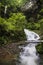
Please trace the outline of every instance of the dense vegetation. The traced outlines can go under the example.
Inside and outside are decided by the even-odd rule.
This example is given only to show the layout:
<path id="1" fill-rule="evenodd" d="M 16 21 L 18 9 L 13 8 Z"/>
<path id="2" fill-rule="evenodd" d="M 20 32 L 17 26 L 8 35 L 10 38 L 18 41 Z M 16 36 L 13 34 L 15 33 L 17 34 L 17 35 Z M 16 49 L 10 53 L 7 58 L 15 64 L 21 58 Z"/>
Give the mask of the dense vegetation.
<path id="1" fill-rule="evenodd" d="M 18 0 L 20 1 L 16 0 L 0 0 L 0 43 L 1 45 L 4 44 L 8 43 L 9 41 L 9 43 L 12 42 L 18 41 L 25 40 L 24 30 L 23 32 L 24 28 L 25 28 L 35 31 L 38 33 L 40 33 L 38 34 L 42 37 L 40 38 L 43 39 L 43 0 L 36 0 L 37 9 L 36 7 L 35 9 L 35 6 L 32 8 L 25 11 L 21 11 L 23 10 L 21 8 L 28 2 L 30 1 L 28 0 Z M 41 48 L 42 50 L 42 46 L 43 44 L 41 44 Z"/>

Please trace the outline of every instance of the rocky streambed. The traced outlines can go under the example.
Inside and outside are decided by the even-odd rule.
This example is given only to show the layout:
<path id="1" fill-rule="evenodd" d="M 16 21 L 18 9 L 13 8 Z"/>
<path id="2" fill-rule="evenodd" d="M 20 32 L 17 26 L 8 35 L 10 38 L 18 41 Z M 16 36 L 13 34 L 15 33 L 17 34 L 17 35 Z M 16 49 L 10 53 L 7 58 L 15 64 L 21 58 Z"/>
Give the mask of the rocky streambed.
<path id="1" fill-rule="evenodd" d="M 20 50 L 19 47 L 20 45 L 24 45 L 26 43 L 23 41 L 21 41 L 16 43 L 11 43 L 1 46 L 0 47 L 0 65 L 16 65 L 16 62 L 19 62 L 17 58 L 18 58 L 21 48 Z"/>
<path id="2" fill-rule="evenodd" d="M 18 65 L 18 63 L 20 63 L 18 59 L 19 58 L 19 53 L 20 53 L 21 49 L 19 48 L 20 45 L 27 45 L 28 43 L 24 41 L 16 42 L 16 43 L 10 43 L 5 45 L 6 45 L 0 46 L 0 65 L 16 65 L 17 64 Z M 40 60 L 40 65 L 43 65 L 42 61 L 43 61 L 43 58 L 41 58 L 41 60 Z M 40 57 L 43 57 L 42 55 Z M 41 64 L 42 63 L 42 64 Z"/>

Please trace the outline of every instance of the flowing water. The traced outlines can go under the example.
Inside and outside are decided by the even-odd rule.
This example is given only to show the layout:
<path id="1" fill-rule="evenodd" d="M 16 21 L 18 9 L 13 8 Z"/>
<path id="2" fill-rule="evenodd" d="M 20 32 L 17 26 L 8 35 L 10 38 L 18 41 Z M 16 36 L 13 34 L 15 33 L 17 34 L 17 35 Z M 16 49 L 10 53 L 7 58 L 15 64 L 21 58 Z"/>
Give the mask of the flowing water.
<path id="1" fill-rule="evenodd" d="M 36 43 L 36 41 L 38 41 L 38 39 L 40 39 L 39 35 L 31 31 L 29 31 L 30 30 L 24 29 L 24 32 L 25 32 L 27 39 L 27 43 L 29 40 L 34 40 L 35 41 L 35 43 L 32 42 L 32 43 L 30 43 L 28 45 L 27 44 L 25 46 L 20 46 L 19 48 L 23 48 L 21 49 L 22 51 L 20 52 L 20 59 L 15 59 L 12 57 L 11 61 L 9 61 L 10 59 L 7 58 L 7 57 L 11 57 L 7 55 L 7 57 L 6 57 L 6 55 L 5 55 L 6 59 L 8 59 L 8 61 L 6 60 L 3 62 L 3 57 L 2 57 L 2 62 L 0 61 L 0 65 L 43 65 L 43 54 L 39 55 L 38 54 L 35 47 L 39 43 Z M 12 52 L 12 50 L 14 50 L 14 48 L 13 48 L 14 46 L 11 47 L 12 44 L 10 46 L 8 46 L 9 52 Z M 16 53 L 13 51 L 13 54 L 12 55 L 14 55 Z M 19 53 L 16 50 L 17 54 Z M 6 50 L 6 47 L 5 47 Z M 7 54 L 9 54 L 7 53 Z M 1 58 L 1 56 L 0 57 Z M 41 57 L 39 58 L 39 57 Z M 13 48 L 13 49 L 12 49 Z M 17 49 L 16 49 L 17 50 Z M 22 50 L 23 49 L 23 50 Z M 2 50 L 1 50 L 2 51 Z M 3 56 L 3 55 L 2 55 Z M 6 61 L 7 61 L 7 62 Z M 19 62 L 20 61 L 20 62 Z"/>
<path id="2" fill-rule="evenodd" d="M 38 56 L 35 46 L 39 43 L 36 43 L 36 41 L 38 41 L 40 39 L 39 35 L 32 31 L 30 31 L 26 29 L 24 29 L 25 35 L 26 33 L 27 41 L 31 40 L 29 41 L 34 40 L 35 42 L 35 43 L 29 43 L 27 46 L 23 47 L 25 46 L 21 47 L 23 50 L 24 51 L 20 52 L 20 60 L 21 64 L 19 65 L 38 65 L 39 55 Z"/>

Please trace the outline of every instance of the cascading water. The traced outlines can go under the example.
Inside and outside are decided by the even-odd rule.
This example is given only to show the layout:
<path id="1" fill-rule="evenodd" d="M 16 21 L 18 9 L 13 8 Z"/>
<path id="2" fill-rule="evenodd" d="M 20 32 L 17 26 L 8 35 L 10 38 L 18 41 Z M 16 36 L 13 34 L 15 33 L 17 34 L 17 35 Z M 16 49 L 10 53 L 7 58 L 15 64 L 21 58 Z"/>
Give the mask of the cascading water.
<path id="1" fill-rule="evenodd" d="M 23 50 L 24 51 L 20 52 L 20 59 L 21 65 L 38 65 L 38 62 L 37 62 L 39 58 L 38 56 L 39 55 L 35 53 L 37 53 L 35 46 L 36 46 L 36 43 L 30 43 L 26 46 L 21 48 L 23 48 Z M 24 29 L 25 35 L 26 33 L 27 41 L 31 40 L 30 41 L 32 40 L 37 41 L 39 40 L 37 39 L 40 39 L 39 35 L 34 32 L 30 31 L 26 29 Z"/>

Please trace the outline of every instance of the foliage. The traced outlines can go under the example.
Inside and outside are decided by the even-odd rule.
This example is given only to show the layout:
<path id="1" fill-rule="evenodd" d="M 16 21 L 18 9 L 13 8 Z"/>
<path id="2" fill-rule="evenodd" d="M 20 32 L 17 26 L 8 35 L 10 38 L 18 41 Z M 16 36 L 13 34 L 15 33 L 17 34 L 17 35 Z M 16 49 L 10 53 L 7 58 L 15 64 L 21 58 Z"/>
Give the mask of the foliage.
<path id="1" fill-rule="evenodd" d="M 0 17 L 0 43 L 6 43 L 8 41 L 13 40 L 16 41 L 14 40 L 18 41 L 16 40 L 21 40 L 23 37 L 22 36 L 24 35 L 23 30 L 25 28 L 26 22 L 25 16 L 21 13 L 14 13 L 10 18 L 6 20 Z M 16 31 L 17 31 L 17 32 L 16 33 Z M 20 35 L 20 36 L 19 37 L 19 35 Z M 21 39 L 20 39 L 20 38 L 21 38 Z"/>
<path id="2" fill-rule="evenodd" d="M 38 47 L 36 47 L 38 52 L 41 54 L 43 53 L 43 43 L 40 44 L 36 46 Z"/>
<path id="3" fill-rule="evenodd" d="M 27 22 L 27 28 L 33 30 L 39 30 L 40 28 L 40 23 L 29 22 L 28 24 Z"/>
<path id="4" fill-rule="evenodd" d="M 5 18 L 9 18 L 12 14 L 12 13 L 16 12 L 16 14 L 19 10 L 20 11 L 21 6 L 25 4 L 28 0 L 27 1 L 25 0 L 18 0 L 20 1 L 16 0 L 0 0 L 0 13 L 1 17 Z M 6 14 L 4 13 L 5 9 L 5 6 L 7 6 L 7 9 Z"/>
<path id="5" fill-rule="evenodd" d="M 16 30 L 21 30 L 25 28 L 26 22 L 27 24 L 26 17 L 22 14 L 24 13 L 13 13 L 13 14 L 7 21 L 12 23 L 13 26 L 15 26 L 15 30 L 18 29 Z"/>
<path id="6" fill-rule="evenodd" d="M 25 12 L 23 12 L 21 11 L 21 7 L 23 7 L 23 5 L 24 5 L 31 0 L 0 0 L 0 44 L 3 44 L 4 42 L 4 44 L 9 42 L 10 41 L 15 42 L 16 41 L 25 40 L 25 37 L 23 29 L 26 28 L 30 29 L 31 30 L 36 30 L 40 31 L 40 35 L 42 36 L 41 39 L 43 39 L 43 0 L 37 0 L 36 2 L 37 8 L 33 8 L 33 10 L 29 10 Z M 39 45 L 38 48 L 40 50 L 42 50 L 42 48 L 43 44 L 41 45 Z M 7 6 L 6 13 L 5 12 L 5 6 Z M 40 51 L 40 52 L 41 52 L 42 51 Z"/>

